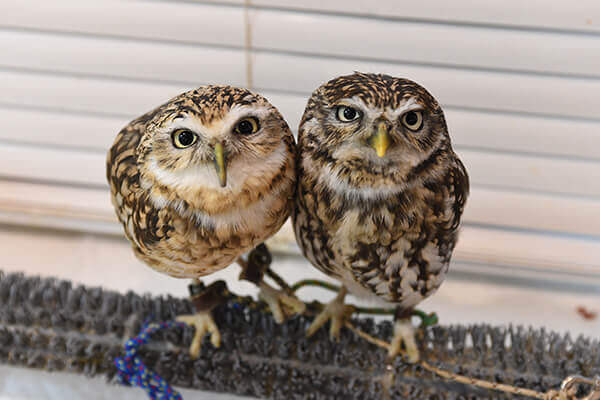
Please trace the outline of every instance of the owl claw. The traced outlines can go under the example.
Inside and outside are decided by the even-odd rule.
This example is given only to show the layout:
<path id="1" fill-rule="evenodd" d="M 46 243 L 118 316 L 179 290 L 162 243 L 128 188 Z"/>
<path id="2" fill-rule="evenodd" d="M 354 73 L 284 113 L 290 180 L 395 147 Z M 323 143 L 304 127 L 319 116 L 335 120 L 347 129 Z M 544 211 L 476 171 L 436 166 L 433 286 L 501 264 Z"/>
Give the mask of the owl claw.
<path id="1" fill-rule="evenodd" d="M 284 310 L 291 310 L 291 314 L 301 314 L 305 311 L 306 307 L 305 303 L 294 297 L 287 294 L 280 290 L 274 288 L 263 281 L 262 280 L 259 284 L 260 291 L 258 296 L 268 305 L 274 318 L 277 323 L 283 323 L 287 314 Z"/>
<path id="2" fill-rule="evenodd" d="M 388 354 L 388 359 L 391 360 L 403 351 L 402 347 L 402 343 L 404 343 L 404 349 L 406 356 L 406 361 L 411 364 L 418 362 L 420 357 L 418 348 L 415 341 L 414 328 L 410 320 L 411 319 L 400 319 L 395 321 L 394 330 L 394 335 L 392 339 Z"/>
<path id="3" fill-rule="evenodd" d="M 340 333 L 342 327 L 347 319 L 354 313 L 355 309 L 353 306 L 343 304 L 346 292 L 346 290 L 343 286 L 336 298 L 329 303 L 325 307 L 316 317 L 306 332 L 306 336 L 309 337 L 315 333 L 329 320 L 331 320 L 330 331 L 330 336 L 332 340 L 339 341 Z"/>
<path id="4" fill-rule="evenodd" d="M 215 323 L 210 311 L 203 311 L 205 312 L 200 312 L 190 315 L 182 315 L 177 317 L 176 320 L 195 327 L 195 331 L 189 351 L 192 358 L 195 359 L 199 356 L 203 338 L 206 333 L 210 334 L 210 340 L 213 346 L 217 348 L 220 346 L 221 337 L 219 329 Z"/>

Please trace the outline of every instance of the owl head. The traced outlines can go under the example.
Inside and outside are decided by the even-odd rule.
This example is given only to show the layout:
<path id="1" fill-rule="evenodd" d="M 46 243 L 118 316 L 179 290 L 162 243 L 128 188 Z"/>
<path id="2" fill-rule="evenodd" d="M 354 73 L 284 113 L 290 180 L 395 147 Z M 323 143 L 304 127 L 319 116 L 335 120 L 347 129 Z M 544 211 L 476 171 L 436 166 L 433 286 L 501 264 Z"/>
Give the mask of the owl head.
<path id="1" fill-rule="evenodd" d="M 443 111 L 433 96 L 420 85 L 412 81 L 380 74 L 356 73 L 333 79 L 316 89 L 308 102 L 300 127 L 299 139 L 303 154 L 322 161 L 323 167 L 330 179 L 340 179 L 345 184 L 354 187 L 387 187 L 401 184 L 407 180 L 407 175 L 441 149 L 449 149 L 450 143 Z"/>
<path id="2" fill-rule="evenodd" d="M 227 86 L 204 86 L 177 96 L 144 117 L 143 135 L 136 150 L 142 185 L 146 189 L 152 189 L 152 199 L 158 206 L 162 201 L 177 202 L 178 206 L 198 205 L 216 212 L 223 211 L 237 201 L 251 203 L 265 193 L 289 163 L 290 154 L 294 152 L 294 140 L 287 124 L 277 109 L 263 97 L 246 89 Z"/>

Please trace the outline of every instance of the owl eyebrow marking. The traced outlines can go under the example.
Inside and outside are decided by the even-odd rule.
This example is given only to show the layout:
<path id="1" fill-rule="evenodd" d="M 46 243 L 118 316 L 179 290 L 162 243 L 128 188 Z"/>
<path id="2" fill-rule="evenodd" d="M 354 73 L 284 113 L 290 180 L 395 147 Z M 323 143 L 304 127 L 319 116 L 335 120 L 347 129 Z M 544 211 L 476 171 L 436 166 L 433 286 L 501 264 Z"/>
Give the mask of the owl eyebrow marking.
<path id="1" fill-rule="evenodd" d="M 398 107 L 387 107 L 387 109 L 395 109 L 397 113 L 403 113 L 410 110 L 423 109 L 423 105 L 417 102 L 417 98 L 415 97 L 411 97 L 405 101 L 401 103 Z"/>
<path id="2" fill-rule="evenodd" d="M 178 120 L 182 120 L 187 118 L 187 115 L 183 114 L 179 114 L 175 116 L 172 119 L 173 123 L 174 122 Z"/>
<path id="3" fill-rule="evenodd" d="M 426 108 L 422 104 L 418 103 L 416 97 L 412 97 L 398 107 L 389 106 L 385 108 L 385 115 L 387 115 L 390 120 L 393 120 L 406 113 L 406 112 L 423 110 Z"/>
<path id="4" fill-rule="evenodd" d="M 333 103 L 333 107 L 336 107 L 342 105 L 367 107 L 368 105 L 361 97 L 357 96 L 354 96 L 350 97 L 342 98 L 337 101 Z"/>
<path id="5" fill-rule="evenodd" d="M 248 105 L 243 105 L 239 106 L 237 105 L 230 108 L 229 114 L 228 121 L 234 121 L 234 124 L 238 122 L 244 118 L 253 117 L 261 121 L 267 114 L 268 116 L 271 112 L 270 107 L 266 106 L 251 107 Z"/>
<path id="6" fill-rule="evenodd" d="M 172 117 L 173 120 L 189 118 L 191 116 L 195 116 L 200 117 L 201 113 L 191 107 L 187 106 L 181 106 Z"/>

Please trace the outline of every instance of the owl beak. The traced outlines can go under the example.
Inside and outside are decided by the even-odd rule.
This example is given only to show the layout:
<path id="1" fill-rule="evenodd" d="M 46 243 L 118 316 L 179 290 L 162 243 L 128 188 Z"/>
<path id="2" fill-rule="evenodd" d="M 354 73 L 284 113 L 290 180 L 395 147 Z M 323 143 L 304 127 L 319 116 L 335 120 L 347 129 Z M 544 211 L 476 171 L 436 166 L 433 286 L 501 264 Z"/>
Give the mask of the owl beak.
<path id="1" fill-rule="evenodd" d="M 217 142 L 214 146 L 214 151 L 215 159 L 214 157 L 215 167 L 221 188 L 226 186 L 226 177 L 227 179 L 226 170 L 226 164 L 224 147 L 222 142 Z"/>
<path id="2" fill-rule="evenodd" d="M 368 143 L 376 152 L 379 157 L 384 157 L 386 152 L 390 145 L 391 141 L 388 131 L 388 127 L 386 123 L 380 122 L 378 125 L 376 133 L 368 139 Z"/>

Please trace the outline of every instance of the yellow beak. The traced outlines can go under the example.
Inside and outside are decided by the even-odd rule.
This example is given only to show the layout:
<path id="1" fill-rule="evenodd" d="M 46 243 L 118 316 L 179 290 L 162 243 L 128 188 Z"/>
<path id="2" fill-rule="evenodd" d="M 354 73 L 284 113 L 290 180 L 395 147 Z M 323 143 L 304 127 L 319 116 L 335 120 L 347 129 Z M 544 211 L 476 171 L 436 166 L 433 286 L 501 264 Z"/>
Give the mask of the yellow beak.
<path id="1" fill-rule="evenodd" d="M 226 186 L 226 163 L 224 150 L 222 142 L 217 142 L 214 147 L 214 152 L 215 156 L 214 160 L 215 162 L 215 167 L 221 188 Z"/>
<path id="2" fill-rule="evenodd" d="M 390 145 L 391 139 L 389 135 L 387 125 L 383 122 L 379 122 L 377 133 L 376 133 L 368 139 L 368 143 L 376 152 L 379 157 L 384 157 L 386 152 Z"/>

